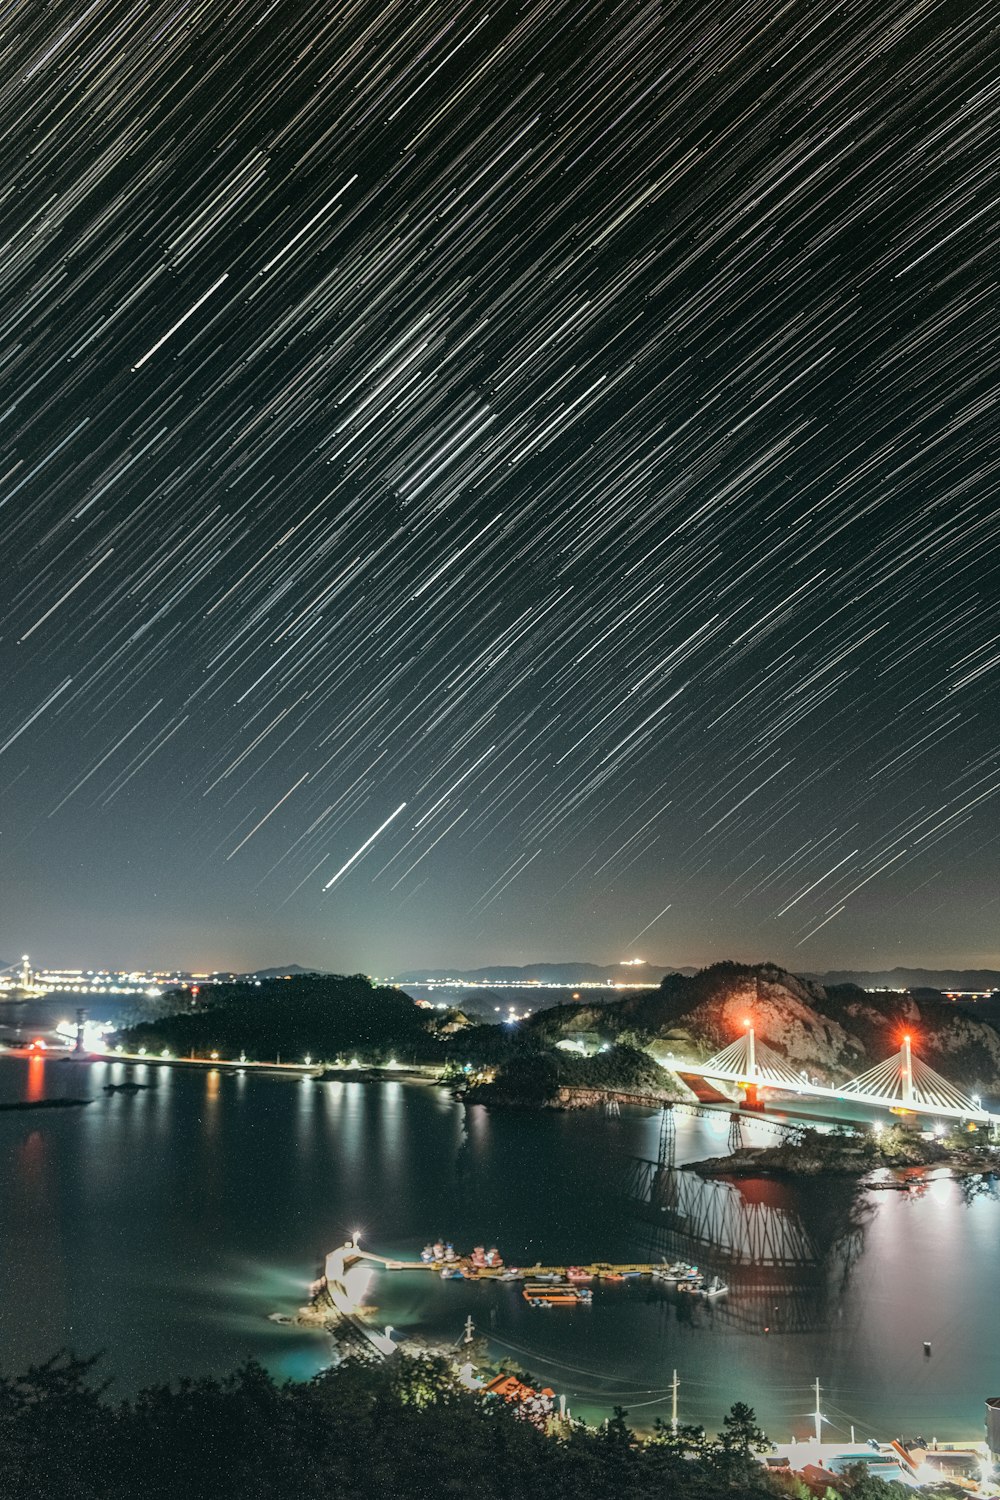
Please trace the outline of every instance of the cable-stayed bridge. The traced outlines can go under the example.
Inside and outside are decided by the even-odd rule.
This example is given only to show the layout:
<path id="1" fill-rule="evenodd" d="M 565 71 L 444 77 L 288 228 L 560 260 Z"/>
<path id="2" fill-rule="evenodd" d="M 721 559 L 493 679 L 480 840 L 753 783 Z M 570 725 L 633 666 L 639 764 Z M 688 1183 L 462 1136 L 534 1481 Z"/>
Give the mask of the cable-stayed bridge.
<path id="1" fill-rule="evenodd" d="M 1000 1116 L 983 1108 L 981 1098 L 964 1094 L 913 1053 L 910 1035 L 904 1037 L 899 1051 L 867 1071 L 834 1087 L 813 1083 L 804 1072 L 797 1072 L 786 1060 L 756 1037 L 753 1025 L 747 1021 L 742 1036 L 704 1062 L 690 1065 L 673 1061 L 670 1069 L 682 1075 L 697 1075 L 709 1081 L 731 1082 L 757 1093 L 764 1089 L 803 1096 L 857 1102 L 882 1108 L 992 1125 L 1000 1125 Z"/>

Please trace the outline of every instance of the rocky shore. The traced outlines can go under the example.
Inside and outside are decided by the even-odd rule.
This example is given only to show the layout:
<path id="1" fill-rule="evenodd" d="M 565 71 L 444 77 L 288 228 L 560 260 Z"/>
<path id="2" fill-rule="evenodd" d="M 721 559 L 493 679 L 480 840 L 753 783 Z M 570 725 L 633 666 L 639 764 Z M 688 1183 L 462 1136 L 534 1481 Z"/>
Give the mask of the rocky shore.
<path id="1" fill-rule="evenodd" d="M 963 1138 L 959 1135 L 929 1139 L 896 1126 L 878 1133 L 847 1135 L 806 1130 L 798 1140 L 771 1147 L 740 1147 L 730 1154 L 685 1164 L 683 1170 L 692 1171 L 702 1177 L 813 1177 L 822 1175 L 863 1176 L 877 1169 L 917 1169 L 948 1168 L 954 1176 L 961 1177 L 1000 1173 L 1000 1149 L 979 1138 Z"/>

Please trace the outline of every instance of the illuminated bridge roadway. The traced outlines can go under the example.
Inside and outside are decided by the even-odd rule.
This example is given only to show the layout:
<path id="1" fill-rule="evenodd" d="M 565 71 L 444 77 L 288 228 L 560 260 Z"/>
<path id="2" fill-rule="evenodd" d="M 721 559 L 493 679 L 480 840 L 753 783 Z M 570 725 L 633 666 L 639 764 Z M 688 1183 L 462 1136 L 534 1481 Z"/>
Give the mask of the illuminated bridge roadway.
<path id="1" fill-rule="evenodd" d="M 702 1063 L 670 1062 L 672 1072 L 701 1077 L 708 1081 L 730 1082 L 757 1092 L 764 1089 L 784 1094 L 859 1103 L 889 1110 L 900 1111 L 1000 1126 L 1000 1114 L 989 1113 L 977 1096 L 968 1097 L 912 1053 L 911 1038 L 905 1035 L 900 1051 L 860 1075 L 832 1088 L 811 1082 L 765 1044 L 756 1039 L 753 1026 L 748 1022 L 743 1037 Z"/>

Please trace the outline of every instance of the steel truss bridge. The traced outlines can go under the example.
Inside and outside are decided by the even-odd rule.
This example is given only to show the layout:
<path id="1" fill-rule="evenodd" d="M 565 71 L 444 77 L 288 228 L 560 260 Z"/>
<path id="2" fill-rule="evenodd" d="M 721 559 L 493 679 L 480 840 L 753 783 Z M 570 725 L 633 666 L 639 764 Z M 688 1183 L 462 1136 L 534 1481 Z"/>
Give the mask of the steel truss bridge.
<path id="1" fill-rule="evenodd" d="M 899 1051 L 874 1067 L 834 1088 L 811 1082 L 803 1073 L 797 1073 L 782 1056 L 756 1038 L 753 1026 L 748 1022 L 743 1036 L 704 1062 L 690 1065 L 673 1061 L 671 1071 L 735 1084 L 802 1096 L 861 1103 L 891 1110 L 899 1110 L 991 1125 L 1000 1125 L 1000 1116 L 983 1109 L 981 1099 L 964 1094 L 913 1053 L 910 1036 L 905 1036 Z"/>

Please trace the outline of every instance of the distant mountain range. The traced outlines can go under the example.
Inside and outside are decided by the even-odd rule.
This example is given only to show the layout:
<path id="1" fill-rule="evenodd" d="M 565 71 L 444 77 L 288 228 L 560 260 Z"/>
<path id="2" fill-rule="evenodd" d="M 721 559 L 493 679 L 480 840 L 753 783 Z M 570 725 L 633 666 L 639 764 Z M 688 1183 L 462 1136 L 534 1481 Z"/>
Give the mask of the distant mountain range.
<path id="1" fill-rule="evenodd" d="M 855 984 L 867 989 L 884 988 L 897 990 L 908 989 L 934 989 L 944 991 L 969 991 L 978 992 L 1000 988 L 1000 971 L 985 969 L 962 970 L 956 969 L 941 970 L 917 968 L 896 967 L 891 970 L 877 971 L 830 971 L 820 974 L 806 974 L 801 977 L 813 979 L 825 985 Z"/>
<path id="2" fill-rule="evenodd" d="M 657 986 L 666 973 L 677 973 L 690 977 L 699 971 L 693 966 L 668 966 L 651 963 L 640 966 L 623 963 L 612 965 L 567 962 L 562 964 L 540 963 L 518 966 L 488 966 L 475 970 L 409 968 L 395 977 L 398 984 L 421 984 L 451 980 L 460 983 L 487 984 L 532 983 L 560 985 L 597 984 L 624 982 Z M 978 992 L 1000 988 L 1000 971 L 988 969 L 963 970 L 896 967 L 882 971 L 860 971 L 848 970 L 808 973 L 801 976 L 827 986 L 854 984 L 864 988 L 953 990 Z"/>
<path id="3" fill-rule="evenodd" d="M 618 982 L 659 984 L 665 973 L 679 972 L 689 976 L 697 972 L 696 968 L 689 967 L 676 970 L 670 967 L 650 964 L 636 965 L 625 963 L 603 966 L 590 963 L 568 962 L 564 963 L 539 963 L 520 966 L 489 966 L 473 970 L 441 969 L 408 969 L 395 977 L 398 984 L 423 984 L 450 980 L 460 983 L 487 984 L 538 983 L 565 986 L 580 984 L 601 984 Z"/>
<path id="4" fill-rule="evenodd" d="M 481 985 L 537 982 L 544 985 L 571 986 L 582 984 L 646 983 L 655 988 L 667 973 L 678 973 L 689 977 L 700 971 L 696 966 L 673 966 L 651 963 L 640 965 L 624 963 L 605 965 L 577 962 L 528 964 L 520 966 L 494 965 L 471 970 L 408 968 L 395 976 L 395 983 L 418 985 L 451 981 Z M 801 977 L 829 986 L 852 984 L 868 989 L 924 989 L 978 992 L 1000 989 L 1000 969 L 936 969 L 900 967 L 875 971 L 847 970 L 802 973 Z M 267 979 L 327 972 L 321 969 L 294 964 L 264 968 L 237 975 L 212 976 L 241 979 Z M 0 973 L 17 965 L 0 961 Z"/>

